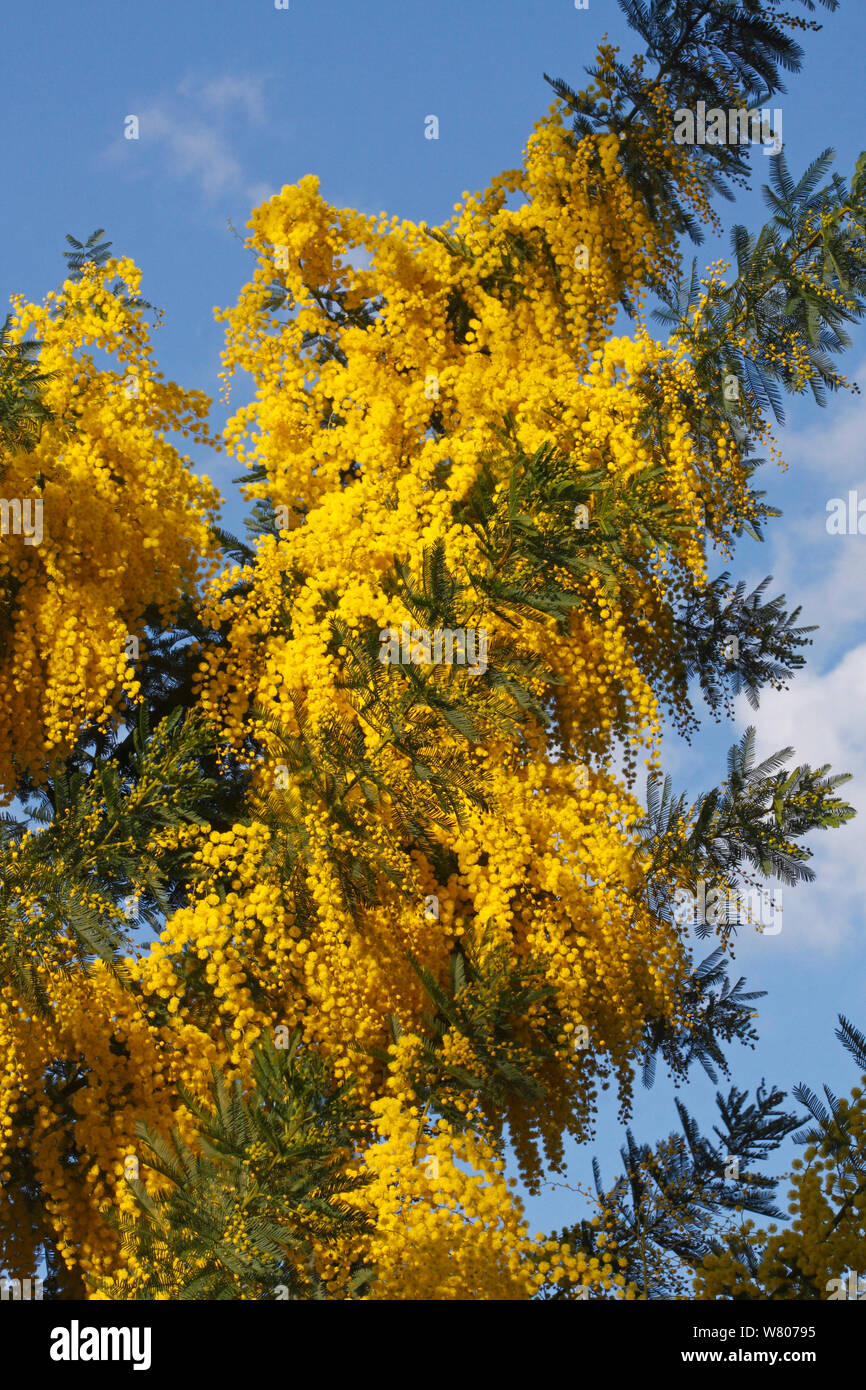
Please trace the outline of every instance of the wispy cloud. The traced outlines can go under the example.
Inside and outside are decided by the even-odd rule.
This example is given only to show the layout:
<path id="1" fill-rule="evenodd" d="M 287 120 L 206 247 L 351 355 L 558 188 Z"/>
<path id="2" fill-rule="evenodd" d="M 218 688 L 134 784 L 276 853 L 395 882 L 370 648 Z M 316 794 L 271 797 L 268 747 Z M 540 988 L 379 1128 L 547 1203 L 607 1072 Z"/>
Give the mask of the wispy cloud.
<path id="1" fill-rule="evenodd" d="M 866 396 L 852 393 L 831 397 L 825 411 L 811 411 L 813 423 L 805 427 L 787 428 L 779 433 L 783 456 L 797 466 L 838 480 L 848 463 L 862 461 L 864 432 L 866 428 Z M 859 383 L 866 380 L 866 358 L 857 363 L 849 379 Z"/>
<path id="2" fill-rule="evenodd" d="M 226 74 L 201 84 L 196 91 L 196 84 L 187 79 L 180 85 L 179 91 L 194 100 L 198 98 L 208 110 L 224 113 L 238 107 L 245 110 L 250 123 L 263 124 L 265 119 L 261 78 L 239 77 Z"/>
<path id="3" fill-rule="evenodd" d="M 140 110 L 128 113 L 138 118 L 137 148 L 176 179 L 197 182 L 203 195 L 210 201 L 237 194 L 252 202 L 259 201 L 272 191 L 265 183 L 248 181 L 237 148 L 237 138 L 244 128 L 261 126 L 266 122 L 261 77 L 225 74 L 208 80 L 186 77 L 172 93 L 166 93 L 143 105 Z M 106 158 L 115 163 L 128 154 L 128 142 L 121 129 L 118 138 L 106 152 Z"/>
<path id="4" fill-rule="evenodd" d="M 800 672 L 788 691 L 763 691 L 759 711 L 749 709 L 744 699 L 738 703 L 738 723 L 756 725 L 759 758 L 785 747 L 793 747 L 795 755 L 788 767 L 807 763 L 815 769 L 830 763 L 831 774 L 850 772 L 853 780 L 840 788 L 839 794 L 857 809 L 857 819 L 838 828 L 811 833 L 806 843 L 815 853 L 810 865 L 816 873 L 816 883 L 784 890 L 784 931 L 775 939 L 782 950 L 831 951 L 852 943 L 861 929 L 866 898 L 866 856 L 863 852 L 863 819 L 866 815 L 866 726 L 862 717 L 866 688 L 866 644 L 855 646 L 827 673 Z"/>
<path id="5" fill-rule="evenodd" d="M 835 660 L 863 637 L 862 589 L 866 558 L 866 535 L 839 535 L 828 532 L 828 504 L 839 498 L 847 505 L 849 491 L 855 491 L 860 499 L 866 499 L 866 396 L 833 399 L 828 410 L 829 418 L 817 425 L 785 431 L 781 440 L 782 451 L 799 483 L 797 514 L 788 514 L 768 527 L 770 558 L 765 571 L 774 575 L 774 592 L 784 591 L 790 601 L 803 606 L 801 621 L 820 625 L 819 648 L 807 657 L 811 665 L 819 650 L 826 655 L 831 649 Z M 853 376 L 860 381 L 866 378 L 866 362 L 862 362 Z"/>
<path id="6" fill-rule="evenodd" d="M 819 767 L 829 763 L 833 773 L 850 772 L 854 778 L 839 791 L 859 811 L 856 820 L 836 829 L 814 832 L 808 837 L 816 883 L 784 890 L 784 930 L 777 936 L 742 941 L 747 952 L 833 953 L 852 949 L 858 941 L 866 898 L 866 856 L 863 852 L 863 822 L 866 817 L 866 721 L 862 718 L 866 691 L 866 648 L 862 597 L 866 558 L 866 535 L 834 535 L 827 532 L 827 504 L 831 498 L 847 499 L 849 488 L 866 498 L 866 397 L 836 397 L 821 423 L 785 430 L 780 444 L 796 482 L 795 511 L 767 527 L 771 551 L 764 571 L 775 576 L 771 593 L 785 592 L 789 605 L 802 605 L 801 623 L 818 624 L 814 647 L 804 652 L 807 663 L 784 691 L 763 690 L 757 712 L 743 698 L 736 703 L 739 728 L 756 725 L 760 758 L 788 745 L 794 749 L 794 762 Z M 866 376 L 866 362 L 859 363 L 852 376 L 861 382 Z"/>

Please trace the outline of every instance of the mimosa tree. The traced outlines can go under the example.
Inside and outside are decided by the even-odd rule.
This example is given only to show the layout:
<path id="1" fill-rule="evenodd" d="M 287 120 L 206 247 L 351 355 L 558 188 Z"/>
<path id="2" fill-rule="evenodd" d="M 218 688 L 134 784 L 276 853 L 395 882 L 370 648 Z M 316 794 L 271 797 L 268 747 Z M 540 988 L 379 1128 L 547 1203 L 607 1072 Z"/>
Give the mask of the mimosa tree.
<path id="1" fill-rule="evenodd" d="M 17 304 L 13 343 L 35 324 L 48 422 L 3 457 L 18 488 L 61 486 L 93 452 L 122 505 L 143 491 L 154 517 L 137 531 L 120 594 L 113 536 L 89 530 L 90 570 L 74 560 L 75 509 L 52 543 L 63 615 L 84 585 L 98 680 L 61 719 L 52 671 L 8 652 L 9 716 L 7 787 L 44 807 L 42 828 L 9 823 L 3 864 L 4 1208 L 2 1262 L 18 1270 L 46 1251 L 61 1290 L 71 1269 L 102 1297 L 528 1298 L 555 1285 L 569 1296 L 634 1296 L 628 1256 L 609 1243 L 533 1237 L 504 1170 L 509 1145 L 530 1189 L 563 1163 L 565 1138 L 590 1139 L 598 1093 L 615 1085 L 627 1116 L 636 1073 L 659 1054 L 675 1073 L 754 1035 L 749 1000 L 695 960 L 671 909 L 678 888 L 809 878 L 805 835 L 851 816 L 827 768 L 789 767 L 792 749 L 756 765 L 752 732 L 732 749 L 724 785 L 690 803 L 661 777 L 661 724 L 696 730 L 695 686 L 719 715 L 737 692 L 782 686 L 803 661 L 798 613 L 711 570 L 774 513 L 753 482 L 781 388 L 821 395 L 846 385 L 833 360 L 863 306 L 863 179 L 828 178 L 829 152 L 796 183 L 782 153 L 771 161 L 772 221 L 755 237 L 734 229 L 735 264 L 682 282 L 679 234 L 714 220 L 710 195 L 747 168 L 741 151 L 676 143 L 673 113 L 696 95 L 751 107 L 801 58 L 774 4 L 642 6 L 625 6 L 656 57 L 624 68 L 606 45 L 585 93 L 564 87 L 528 139 L 523 163 L 464 200 L 441 228 L 332 208 L 311 175 L 254 210 L 248 230 L 256 268 L 225 320 L 227 374 L 249 372 L 256 392 L 224 430 L 254 509 L 249 545 L 212 528 L 212 494 L 171 451 L 163 432 L 203 418 L 200 399 L 155 383 L 140 314 L 106 284 L 113 273 L 138 290 L 134 268 L 94 253 L 51 309 Z M 89 333 L 137 367 L 145 384 L 131 401 L 78 354 Z M 9 569 L 37 609 L 45 600 L 38 564 L 21 546 Z M 136 679 L 110 654 L 137 623 L 143 638 Z M 121 911 L 130 897 L 159 939 L 142 941 Z M 652 336 L 649 299 L 664 303 L 670 336 Z M 136 462 L 157 448 L 154 482 L 134 483 Z M 641 759 L 650 775 L 646 805 L 636 790 Z M 196 580 L 220 545 L 227 563 Z"/>

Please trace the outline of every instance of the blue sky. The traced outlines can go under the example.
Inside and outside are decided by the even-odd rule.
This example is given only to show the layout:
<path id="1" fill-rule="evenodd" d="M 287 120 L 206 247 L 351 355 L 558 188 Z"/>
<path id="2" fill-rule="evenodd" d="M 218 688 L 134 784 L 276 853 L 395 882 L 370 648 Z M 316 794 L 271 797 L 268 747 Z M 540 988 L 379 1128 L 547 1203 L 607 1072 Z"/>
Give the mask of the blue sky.
<path id="1" fill-rule="evenodd" d="M 526 137 L 553 97 L 542 72 L 579 84 L 604 32 L 630 56 L 637 43 L 612 0 L 592 0 L 585 12 L 565 0 L 294 0 L 282 11 L 269 0 L 152 0 L 147 6 L 95 0 L 79 7 L 50 1 L 5 9 L 2 200 L 0 300 L 17 290 L 38 300 L 62 279 L 65 232 L 83 239 L 98 226 L 143 268 L 143 295 L 166 311 L 155 345 L 163 372 L 214 397 L 213 424 L 222 424 L 217 377 L 222 336 L 212 308 L 233 303 L 252 263 L 228 223 L 242 233 L 254 202 L 312 172 L 333 203 L 435 223 L 447 217 L 456 201 L 520 159 Z M 691 747 L 670 738 L 667 761 L 678 786 L 696 792 L 720 781 L 725 750 L 750 721 L 757 725 L 761 754 L 792 743 L 800 760 L 855 772 L 851 798 L 866 814 L 866 743 L 861 712 L 866 681 L 866 627 L 861 600 L 866 538 L 826 533 L 826 502 L 856 489 L 866 498 L 866 406 L 860 396 L 839 396 L 823 411 L 808 400 L 788 402 L 788 425 L 777 433 L 790 471 L 765 467 L 761 484 L 782 511 L 763 546 L 744 541 L 732 571 L 752 584 L 768 573 L 808 622 L 821 624 L 805 670 L 787 693 L 765 697 L 756 715 L 743 707 L 732 726 L 708 725 Z M 745 1087 L 765 1076 L 787 1088 L 801 1080 L 846 1092 L 858 1077 L 832 1033 L 840 1011 L 866 1027 L 866 967 L 861 941 L 866 884 L 863 821 L 815 837 L 817 884 L 784 891 L 784 929 L 774 937 L 742 932 L 735 971 L 769 994 L 759 1005 L 760 1046 L 732 1056 L 734 1081 Z M 820 9 L 821 34 L 803 36 L 806 64 L 781 98 L 785 152 L 795 173 L 828 144 L 838 150 L 837 168 L 850 175 L 866 124 L 861 59 L 866 47 L 866 5 L 844 0 L 835 16 Z M 659 1136 L 675 1122 L 672 1089 L 660 1074 L 653 1092 L 639 1096 L 634 1128 L 641 1139 Z M 244 510 L 231 484 L 236 465 L 212 456 L 202 465 L 225 494 L 224 524 L 239 532 Z M 529 1206 L 534 1223 L 562 1225 L 576 1214 L 567 1191 L 552 1189 Z M 613 1105 L 603 1108 L 594 1149 L 611 1177 L 620 1135 Z M 719 206 L 724 220 L 757 226 L 765 215 L 757 192 Z M 858 328 L 845 371 L 866 381 L 866 334 Z M 715 1087 L 697 1076 L 685 1102 L 704 1118 Z M 574 1154 L 572 1181 L 589 1177 L 588 1150 Z M 756 186 L 767 176 L 768 160 L 756 149 L 752 155 Z M 439 140 L 424 139 L 425 116 L 439 117 Z M 124 121 L 138 115 L 140 139 L 124 140 Z M 721 252 L 710 239 L 696 252 L 702 265 Z"/>

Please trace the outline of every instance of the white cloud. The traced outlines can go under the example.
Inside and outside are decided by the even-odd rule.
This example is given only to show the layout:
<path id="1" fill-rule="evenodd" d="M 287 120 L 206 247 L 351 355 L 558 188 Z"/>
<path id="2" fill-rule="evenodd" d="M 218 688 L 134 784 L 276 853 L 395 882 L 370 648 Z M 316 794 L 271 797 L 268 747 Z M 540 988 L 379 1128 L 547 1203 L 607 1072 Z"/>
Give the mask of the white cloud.
<path id="1" fill-rule="evenodd" d="M 174 119 L 157 106 L 145 110 L 141 117 L 142 138 L 152 139 L 163 143 L 168 155 L 168 164 L 173 173 L 181 178 L 192 175 L 198 178 L 205 194 L 214 197 L 242 183 L 242 168 L 221 133 L 201 122 L 188 118 Z"/>
<path id="2" fill-rule="evenodd" d="M 866 902 L 866 720 L 866 612 L 862 601 L 866 568 L 866 536 L 828 534 L 826 502 L 854 490 L 866 498 L 866 395 L 836 395 L 823 412 L 795 404 L 793 425 L 778 432 L 779 446 L 791 472 L 781 487 L 767 476 L 760 481 L 785 514 L 766 526 L 767 546 L 749 553 L 749 590 L 757 576 L 773 574 L 767 597 L 784 592 L 788 610 L 801 606 L 800 625 L 817 625 L 812 647 L 803 649 L 807 665 L 792 677 L 788 691 L 762 690 L 759 709 L 754 711 L 743 697 L 735 703 L 737 731 L 756 726 L 759 759 L 789 745 L 795 752 L 788 766 L 807 763 L 814 768 L 830 763 L 832 773 L 849 772 L 853 778 L 839 793 L 857 808 L 858 817 L 840 828 L 814 831 L 805 841 L 814 854 L 808 865 L 816 873 L 815 883 L 781 887 L 784 905 L 783 930 L 777 935 L 760 935 L 746 926 L 738 930 L 737 958 L 765 962 L 792 956 L 843 954 L 857 944 Z M 851 373 L 854 380 L 866 378 L 866 360 Z"/>
<path id="3" fill-rule="evenodd" d="M 851 943 L 862 928 L 863 906 L 866 901 L 866 854 L 863 842 L 863 827 L 866 816 L 866 721 L 862 718 L 866 693 L 866 643 L 851 649 L 827 674 L 801 672 L 788 691 L 763 693 L 759 711 L 750 711 L 744 700 L 737 707 L 739 725 L 755 724 L 758 738 L 759 758 L 791 745 L 795 754 L 788 766 L 807 763 L 814 768 L 830 763 L 832 773 L 850 772 L 854 779 L 840 788 L 840 795 L 858 810 L 857 818 L 838 828 L 813 831 L 806 841 L 815 854 L 809 865 L 816 873 L 815 884 L 782 888 L 784 905 L 783 931 L 776 937 L 757 938 L 757 949 L 831 952 Z M 749 931 L 741 932 L 741 944 L 746 947 Z"/>
<path id="4" fill-rule="evenodd" d="M 823 411 L 812 407 L 811 418 L 816 422 L 808 427 L 787 427 L 778 432 L 783 458 L 796 466 L 798 471 L 804 468 L 824 476 L 830 473 L 837 482 L 849 475 L 850 466 L 862 467 L 866 429 L 866 395 L 839 394 L 830 397 Z M 866 360 L 860 362 L 850 378 L 854 382 L 866 380 Z"/>
<path id="5" fill-rule="evenodd" d="M 823 508 L 818 516 L 795 520 L 786 518 L 778 525 L 779 533 L 774 539 L 771 563 L 765 567 L 774 576 L 769 594 L 786 593 L 786 608 L 802 607 L 798 625 L 817 625 L 819 632 L 811 635 L 822 651 L 839 653 L 839 648 L 861 634 L 857 629 L 864 619 L 862 600 L 866 570 L 866 535 L 829 535 L 826 529 L 827 512 Z M 866 498 L 866 475 L 864 471 L 862 483 L 851 485 L 861 498 Z M 848 484 L 829 495 L 847 498 Z M 808 662 L 815 661 L 815 656 L 806 649 L 804 653 Z"/>
<path id="6" fill-rule="evenodd" d="M 230 110 L 233 106 L 239 106 L 246 111 L 247 117 L 251 123 L 260 124 L 264 123 L 265 118 L 260 78 L 241 78 L 230 75 L 225 75 L 206 83 L 200 87 L 199 94 L 202 103 L 209 109 L 222 112 Z M 194 100 L 196 95 L 195 87 L 188 78 L 181 86 L 179 90 L 185 94 L 191 93 Z"/>
<path id="7" fill-rule="evenodd" d="M 813 651 L 805 653 L 811 664 L 822 652 L 824 660 L 841 657 L 842 652 L 863 637 L 862 585 L 866 574 L 866 536 L 828 534 L 828 502 L 837 497 L 847 505 L 850 490 L 866 500 L 866 395 L 834 397 L 824 411 L 811 410 L 809 426 L 797 425 L 780 432 L 780 448 L 791 470 L 780 502 L 785 515 L 767 525 L 767 547 L 760 556 L 751 554 L 751 565 L 773 575 L 772 594 L 785 593 L 789 609 L 799 605 L 802 609 L 800 624 L 818 624 Z M 781 489 L 771 481 L 769 501 L 775 501 Z M 854 379 L 866 377 L 866 361 L 854 373 Z"/>
<path id="8" fill-rule="evenodd" d="M 260 182 L 246 183 L 242 162 L 236 151 L 236 137 L 242 124 L 253 126 L 264 124 L 265 117 L 261 78 L 226 75 L 205 81 L 189 77 L 180 83 L 174 93 L 162 95 L 135 112 L 139 122 L 139 137 L 136 145 L 143 153 L 156 152 L 163 167 L 175 178 L 196 180 L 206 198 L 212 201 L 228 195 L 241 195 L 252 204 L 272 194 L 269 186 Z M 122 133 L 105 155 L 115 163 L 124 156 L 127 142 Z"/>

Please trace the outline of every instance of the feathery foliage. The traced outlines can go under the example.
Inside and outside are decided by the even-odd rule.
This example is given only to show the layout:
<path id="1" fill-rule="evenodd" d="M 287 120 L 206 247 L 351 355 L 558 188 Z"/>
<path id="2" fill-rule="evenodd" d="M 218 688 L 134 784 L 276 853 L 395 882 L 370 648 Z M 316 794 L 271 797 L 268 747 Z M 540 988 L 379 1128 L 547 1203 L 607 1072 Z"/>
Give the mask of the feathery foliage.
<path id="1" fill-rule="evenodd" d="M 335 1085 L 321 1059 L 303 1049 L 297 1032 L 281 1050 L 268 1038 L 256 1045 L 252 1089 L 246 1093 L 238 1080 L 229 1085 L 215 1069 L 210 1106 L 184 1094 L 185 1103 L 197 1122 L 197 1142 L 191 1147 L 176 1129 L 167 1141 L 144 1125 L 139 1130 L 145 1164 L 165 1180 L 165 1192 L 153 1198 L 139 1179 L 129 1179 L 141 1208 L 139 1218 L 114 1217 L 137 1258 L 139 1278 L 128 1283 L 109 1280 L 100 1285 L 110 1298 L 152 1299 L 163 1294 L 179 1299 L 320 1299 L 330 1297 L 315 1264 L 314 1246 L 332 1241 L 355 1240 L 369 1227 L 366 1216 L 350 1199 L 364 1190 L 364 1172 L 350 1169 L 352 1154 L 369 1129 L 369 1117 L 352 1101 L 348 1085 Z M 365 1287 L 372 1273 L 358 1263 L 348 1290 L 341 1290 L 340 1297 L 351 1297 Z"/>

